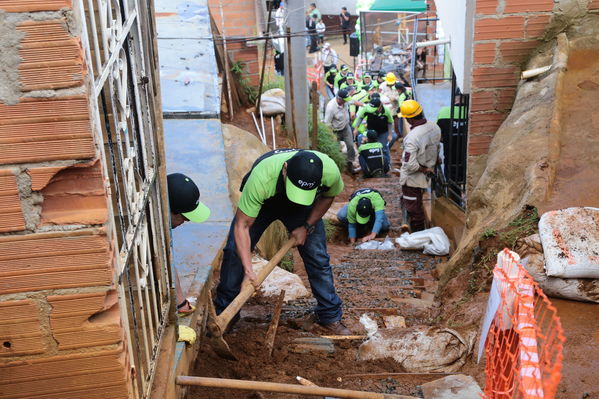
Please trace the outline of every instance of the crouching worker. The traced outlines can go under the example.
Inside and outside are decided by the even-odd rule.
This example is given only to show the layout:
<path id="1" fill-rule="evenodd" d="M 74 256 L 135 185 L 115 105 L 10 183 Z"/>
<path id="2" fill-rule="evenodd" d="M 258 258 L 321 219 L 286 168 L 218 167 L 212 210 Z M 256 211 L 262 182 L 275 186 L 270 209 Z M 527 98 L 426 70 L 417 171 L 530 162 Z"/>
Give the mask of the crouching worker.
<path id="1" fill-rule="evenodd" d="M 296 240 L 299 252 L 303 260 L 313 294 L 317 302 L 315 310 L 317 321 L 329 335 L 351 335 L 350 331 L 341 323 L 342 313 L 342 302 L 336 292 L 326 244 L 326 236 L 322 218 L 344 186 L 339 169 L 331 158 L 317 151 L 290 149 L 281 149 L 264 154 L 256 160 L 251 170 L 244 178 L 241 185 L 241 195 L 235 217 L 231 224 L 227 241 L 224 249 L 215 304 L 217 314 L 221 313 L 240 292 L 242 284 L 250 283 L 257 287 L 257 277 L 252 268 L 252 252 L 263 233 L 272 222 L 280 220 Z"/>
<path id="2" fill-rule="evenodd" d="M 380 233 L 390 230 L 390 223 L 385 213 L 385 209 L 386 203 L 381 194 L 377 190 L 369 188 L 364 188 L 356 191 L 351 195 L 349 203 L 342 208 L 337 214 L 337 219 L 348 227 L 348 233 L 350 244 L 354 244 L 359 236 L 362 242 L 366 242 L 375 238 Z"/>
<path id="3" fill-rule="evenodd" d="M 362 135 L 359 135 L 357 140 L 359 144 L 358 148 L 359 156 L 359 161 L 363 174 L 364 178 L 378 177 L 382 177 L 387 174 L 390 168 L 388 160 L 384 155 L 383 145 L 378 140 L 378 135 L 376 131 L 372 130 L 368 130 L 366 136 Z"/>

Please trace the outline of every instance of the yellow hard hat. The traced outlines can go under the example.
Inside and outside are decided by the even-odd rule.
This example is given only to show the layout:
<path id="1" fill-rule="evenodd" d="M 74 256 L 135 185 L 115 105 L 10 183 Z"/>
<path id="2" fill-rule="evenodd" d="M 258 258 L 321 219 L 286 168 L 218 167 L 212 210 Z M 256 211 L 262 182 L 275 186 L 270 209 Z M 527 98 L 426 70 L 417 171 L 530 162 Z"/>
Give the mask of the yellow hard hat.
<path id="1" fill-rule="evenodd" d="M 413 100 L 405 100 L 400 107 L 400 117 L 407 118 L 414 118 L 422 113 L 422 107 L 417 101 Z"/>
<path id="2" fill-rule="evenodd" d="M 394 85 L 397 79 L 394 73 L 390 72 L 386 74 L 385 80 L 388 85 Z"/>

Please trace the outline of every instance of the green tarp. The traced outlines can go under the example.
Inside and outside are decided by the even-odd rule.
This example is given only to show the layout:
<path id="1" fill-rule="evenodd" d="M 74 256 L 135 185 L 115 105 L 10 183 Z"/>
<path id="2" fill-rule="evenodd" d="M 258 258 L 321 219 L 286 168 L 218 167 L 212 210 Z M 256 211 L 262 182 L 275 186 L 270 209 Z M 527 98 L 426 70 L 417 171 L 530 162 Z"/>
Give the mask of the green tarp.
<path id="1" fill-rule="evenodd" d="M 423 0 L 375 0 L 369 11 L 386 11 L 409 12 L 421 12 L 426 11 L 426 2 Z"/>

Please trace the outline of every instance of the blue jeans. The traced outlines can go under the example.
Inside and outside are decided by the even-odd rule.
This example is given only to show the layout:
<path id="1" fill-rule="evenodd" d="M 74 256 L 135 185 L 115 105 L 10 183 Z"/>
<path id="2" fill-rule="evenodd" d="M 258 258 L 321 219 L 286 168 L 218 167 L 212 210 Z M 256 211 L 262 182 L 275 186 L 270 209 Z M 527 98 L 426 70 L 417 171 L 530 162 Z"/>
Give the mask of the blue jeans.
<path id="1" fill-rule="evenodd" d="M 385 159 L 385 163 L 389 164 L 390 166 L 390 154 L 389 143 L 387 139 L 388 137 L 388 132 L 383 132 L 385 133 L 378 133 L 378 140 L 383 146 L 383 151 Z"/>
<path id="2" fill-rule="evenodd" d="M 316 224 L 313 233 L 308 236 L 304 245 L 297 247 L 303 260 L 313 294 L 317 302 L 315 312 L 319 323 L 326 324 L 342 320 L 342 302 L 335 290 L 332 271 L 326 245 L 326 237 L 323 220 L 319 220 Z M 234 237 L 235 219 L 233 219 L 226 244 L 223 251 L 223 256 L 220 273 L 220 281 L 216 291 L 216 297 L 214 301 L 217 315 L 221 313 L 234 299 L 239 294 L 244 275 L 243 267 L 238 256 Z M 291 231 L 303 225 L 309 213 L 301 214 L 294 212 L 287 214 L 283 211 L 270 211 L 263 206 L 259 214 L 250 228 L 251 250 L 253 251 L 262 234 L 271 223 L 276 220 L 281 220 L 287 229 Z"/>
<path id="3" fill-rule="evenodd" d="M 375 218 L 372 216 L 367 224 L 363 225 L 359 224 L 356 224 L 357 228 L 357 237 L 361 237 L 369 234 L 372 230 L 374 223 Z M 348 203 L 340 209 L 336 215 L 340 222 L 344 224 L 346 227 L 350 225 L 347 217 L 348 209 Z M 385 212 L 383 212 L 381 229 L 380 229 L 379 233 L 382 232 L 390 230 L 390 222 Z"/>

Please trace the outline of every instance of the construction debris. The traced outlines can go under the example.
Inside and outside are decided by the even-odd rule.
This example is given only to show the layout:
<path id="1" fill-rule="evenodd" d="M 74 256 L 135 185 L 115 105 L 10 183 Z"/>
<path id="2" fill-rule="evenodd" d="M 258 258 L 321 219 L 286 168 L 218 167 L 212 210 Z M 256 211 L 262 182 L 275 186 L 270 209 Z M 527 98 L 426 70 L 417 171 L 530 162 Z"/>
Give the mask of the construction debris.
<path id="1" fill-rule="evenodd" d="M 318 352 L 333 353 L 335 352 L 335 348 L 333 340 L 327 338 L 319 337 L 300 337 L 294 339 L 290 347 L 290 351 L 296 353 L 303 353 Z"/>
<path id="2" fill-rule="evenodd" d="M 435 227 L 410 234 L 406 232 L 396 239 L 396 243 L 403 249 L 410 250 L 421 250 L 422 248 L 424 254 L 435 255 L 440 256 L 448 254 L 450 249 L 450 243 L 448 238 L 442 228 L 438 227 Z"/>

